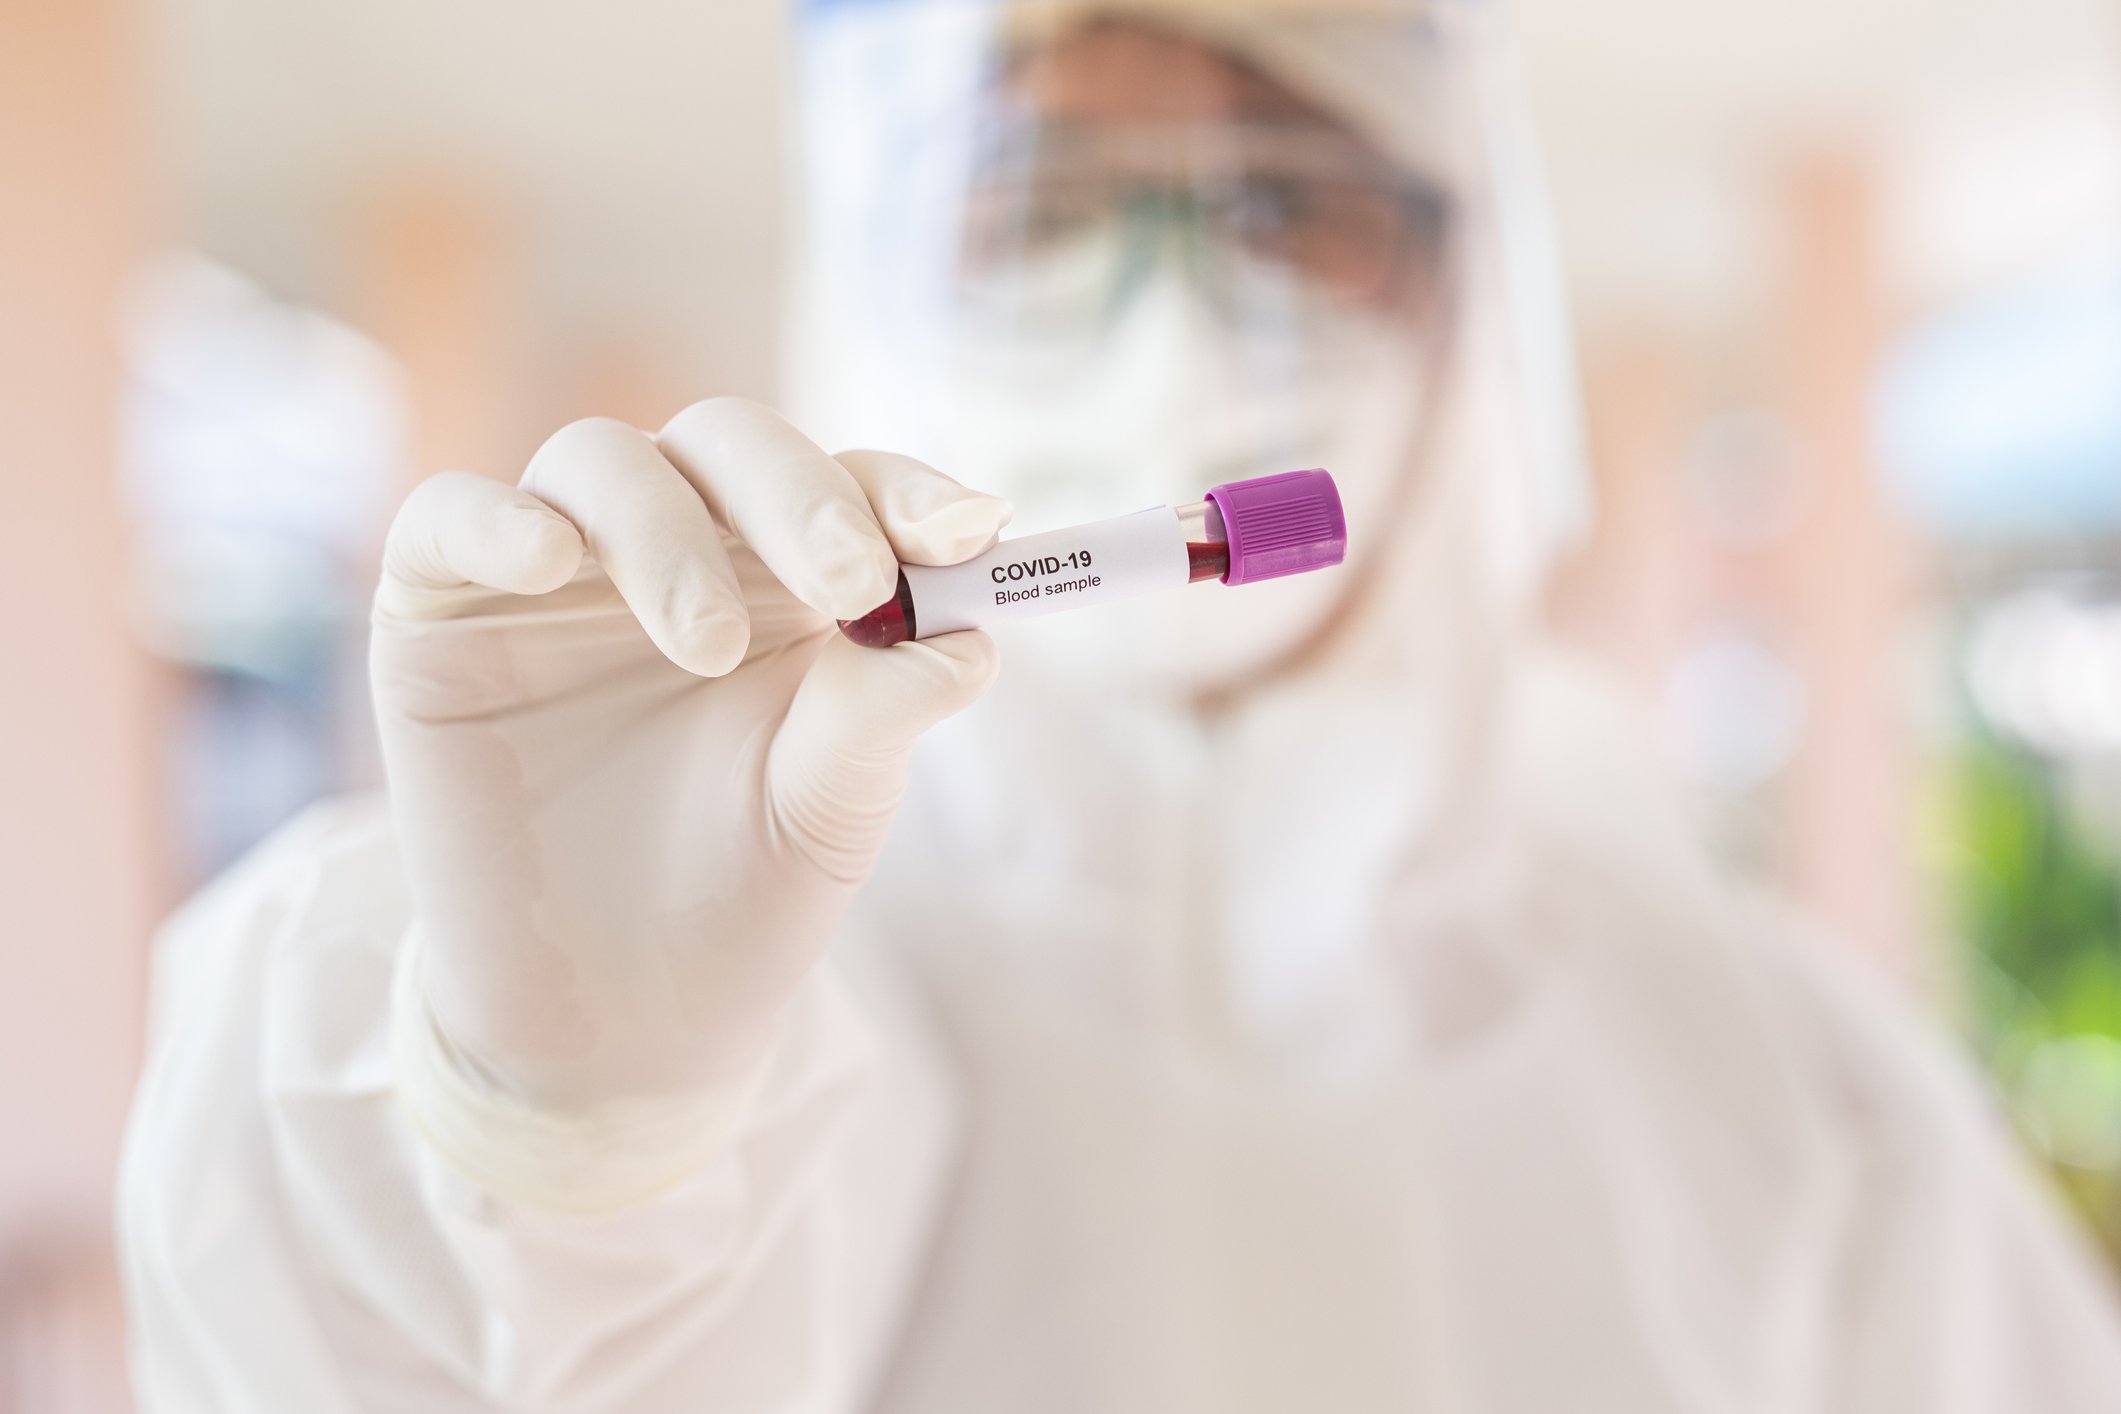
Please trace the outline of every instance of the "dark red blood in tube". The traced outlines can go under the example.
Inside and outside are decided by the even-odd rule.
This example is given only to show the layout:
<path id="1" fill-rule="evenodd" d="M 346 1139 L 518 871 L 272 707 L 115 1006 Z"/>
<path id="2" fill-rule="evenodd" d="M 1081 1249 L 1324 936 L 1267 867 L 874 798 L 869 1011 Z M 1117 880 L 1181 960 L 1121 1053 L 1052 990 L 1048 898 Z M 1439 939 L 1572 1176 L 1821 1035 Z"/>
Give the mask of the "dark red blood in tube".
<path id="1" fill-rule="evenodd" d="M 1189 583 L 1196 583 L 1206 579 L 1223 579 L 1229 572 L 1229 545 L 1223 542 L 1189 542 L 1187 546 L 1189 561 Z"/>
<path id="2" fill-rule="evenodd" d="M 861 646 L 883 648 L 913 639 L 917 636 L 914 606 L 908 581 L 902 569 L 899 573 L 894 597 L 858 619 L 839 621 L 839 626 L 844 635 Z"/>

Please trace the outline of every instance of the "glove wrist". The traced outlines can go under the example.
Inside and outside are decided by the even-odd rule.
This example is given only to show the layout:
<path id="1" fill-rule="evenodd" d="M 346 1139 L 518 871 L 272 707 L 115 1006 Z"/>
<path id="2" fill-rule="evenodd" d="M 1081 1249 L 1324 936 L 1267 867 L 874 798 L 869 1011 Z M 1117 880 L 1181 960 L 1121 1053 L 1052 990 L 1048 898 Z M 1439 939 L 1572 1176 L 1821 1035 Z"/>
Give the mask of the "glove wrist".
<path id="1" fill-rule="evenodd" d="M 580 1110 L 561 1111 L 539 1106 L 500 1088 L 451 1039 L 429 1007 L 423 980 L 426 954 L 416 927 L 402 940 L 395 966 L 390 1034 L 397 1094 L 424 1140 L 467 1178 L 498 1197 L 542 1208 L 583 1213 L 610 1212 L 649 1200 L 709 1165 L 729 1148 L 749 1115 L 771 1056 L 772 1046 L 730 1080 L 674 1094 L 610 1099 Z"/>

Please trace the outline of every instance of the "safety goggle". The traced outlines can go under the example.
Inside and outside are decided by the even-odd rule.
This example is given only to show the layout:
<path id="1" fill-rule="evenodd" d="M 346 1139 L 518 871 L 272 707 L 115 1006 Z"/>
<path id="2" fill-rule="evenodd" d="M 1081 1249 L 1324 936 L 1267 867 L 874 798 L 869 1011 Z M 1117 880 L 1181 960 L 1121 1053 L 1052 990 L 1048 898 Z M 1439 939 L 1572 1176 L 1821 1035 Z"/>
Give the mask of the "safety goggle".
<path id="1" fill-rule="evenodd" d="M 1110 326 L 1162 261 L 1178 261 L 1212 309 L 1240 331 L 1301 332 L 1325 307 L 1411 315 L 1425 308 L 1443 275 L 1452 215 L 1449 197 L 1436 185 L 1337 133 L 1203 122 L 1173 125 L 1017 125 L 994 135 L 977 156 L 965 203 L 958 279 L 961 317 L 1030 338 L 1082 335 Z"/>

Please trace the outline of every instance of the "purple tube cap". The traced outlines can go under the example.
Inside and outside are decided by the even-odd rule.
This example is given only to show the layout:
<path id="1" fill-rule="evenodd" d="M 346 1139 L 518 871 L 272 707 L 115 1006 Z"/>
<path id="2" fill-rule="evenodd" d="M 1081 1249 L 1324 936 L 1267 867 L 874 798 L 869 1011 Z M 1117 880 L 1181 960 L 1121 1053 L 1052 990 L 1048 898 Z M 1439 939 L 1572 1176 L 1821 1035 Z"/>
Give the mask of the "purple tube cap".
<path id="1" fill-rule="evenodd" d="M 1341 564 L 1346 554 L 1346 524 L 1337 488 L 1327 470 L 1310 468 L 1220 485 L 1208 491 L 1206 499 L 1214 503 L 1224 522 L 1229 550 L 1229 569 L 1222 582 L 1234 585 L 1300 573 Z"/>

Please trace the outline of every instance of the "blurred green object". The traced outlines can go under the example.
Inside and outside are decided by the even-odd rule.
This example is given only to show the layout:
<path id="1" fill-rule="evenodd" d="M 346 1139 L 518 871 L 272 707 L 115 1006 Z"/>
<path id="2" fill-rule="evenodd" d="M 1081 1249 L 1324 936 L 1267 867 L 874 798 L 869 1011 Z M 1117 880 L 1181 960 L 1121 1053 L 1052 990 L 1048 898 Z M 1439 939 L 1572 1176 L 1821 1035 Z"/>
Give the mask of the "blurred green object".
<path id="1" fill-rule="evenodd" d="M 2042 1156 L 2116 1261 L 2121 1263 L 2121 843 L 2088 811 L 2074 807 L 2069 764 L 2021 750 L 1984 732 L 1970 740 L 1948 762 L 1931 838 L 1940 848 L 1944 884 L 1971 974 L 1966 1011 L 1977 1042 L 2007 1095 L 2014 1121 L 2034 1151 Z"/>

